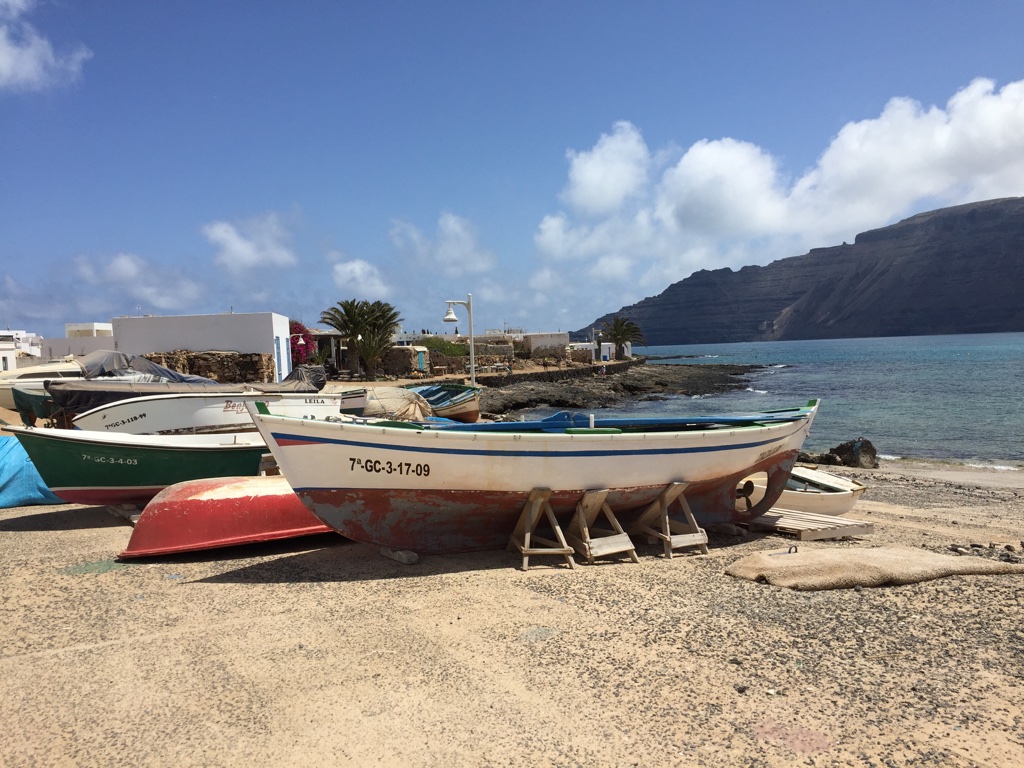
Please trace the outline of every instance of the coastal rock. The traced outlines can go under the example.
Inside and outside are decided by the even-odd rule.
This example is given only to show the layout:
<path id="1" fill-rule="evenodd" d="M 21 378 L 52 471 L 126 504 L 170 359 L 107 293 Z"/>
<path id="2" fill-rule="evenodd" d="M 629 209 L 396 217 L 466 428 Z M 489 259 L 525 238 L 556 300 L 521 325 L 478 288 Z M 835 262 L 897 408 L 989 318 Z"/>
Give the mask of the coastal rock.
<path id="1" fill-rule="evenodd" d="M 879 467 L 877 452 L 872 443 L 861 436 L 857 440 L 845 442 L 831 449 L 831 453 L 838 457 L 842 466 L 868 469 Z"/>
<path id="2" fill-rule="evenodd" d="M 801 452 L 798 458 L 799 462 L 831 466 L 842 466 L 866 469 L 877 468 L 879 464 L 876 450 L 870 441 L 861 437 L 856 440 L 845 442 L 831 449 L 827 453 L 816 454 Z"/>
<path id="3" fill-rule="evenodd" d="M 527 381 L 501 386 L 487 386 L 481 394 L 481 410 L 489 414 L 505 414 L 542 407 L 569 410 L 599 409 L 609 407 L 628 399 L 647 399 L 665 395 L 684 395 L 693 396 L 722 393 L 747 386 L 745 376 L 761 366 L 751 365 L 697 365 L 651 364 L 636 366 L 622 372 L 556 381 Z"/>

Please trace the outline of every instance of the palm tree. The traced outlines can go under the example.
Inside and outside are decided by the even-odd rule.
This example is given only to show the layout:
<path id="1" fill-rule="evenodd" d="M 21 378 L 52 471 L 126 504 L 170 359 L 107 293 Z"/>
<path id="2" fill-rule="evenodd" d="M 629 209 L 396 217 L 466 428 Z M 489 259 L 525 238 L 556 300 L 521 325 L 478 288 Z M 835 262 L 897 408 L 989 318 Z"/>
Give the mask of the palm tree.
<path id="1" fill-rule="evenodd" d="M 647 345 L 641 328 L 632 320 L 626 317 L 615 315 L 609 320 L 604 322 L 601 328 L 602 336 L 615 345 L 616 358 L 620 359 L 624 356 L 626 343 L 642 345 Z"/>
<path id="2" fill-rule="evenodd" d="M 376 371 L 384 355 L 392 344 L 392 337 L 399 328 L 402 319 L 394 306 L 386 302 L 349 299 L 337 303 L 336 307 L 329 308 L 321 313 L 320 322 L 333 328 L 341 333 L 348 347 L 364 365 L 369 378 L 373 379 Z"/>

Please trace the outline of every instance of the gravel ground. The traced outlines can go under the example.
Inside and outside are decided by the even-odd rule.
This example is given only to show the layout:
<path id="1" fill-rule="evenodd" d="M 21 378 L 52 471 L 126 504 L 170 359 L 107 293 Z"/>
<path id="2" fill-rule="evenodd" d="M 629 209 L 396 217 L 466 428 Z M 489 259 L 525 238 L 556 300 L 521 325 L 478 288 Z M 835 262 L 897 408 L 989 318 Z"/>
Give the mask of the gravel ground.
<path id="1" fill-rule="evenodd" d="M 546 557 L 525 573 L 507 551 L 425 558 L 411 567 L 383 558 L 371 547 L 322 536 L 185 557 L 118 563 L 113 558 L 128 541 L 129 527 L 100 508 L 70 506 L 0 509 L 0 766 L 240 766 L 244 765 L 571 766 L 1005 766 L 1024 764 L 1024 592 L 1020 576 L 960 576 L 900 587 L 801 593 L 726 577 L 726 565 L 754 551 L 781 551 L 795 542 L 784 536 L 711 537 L 710 555 L 661 558 L 657 547 L 640 546 L 640 564 L 614 559 L 570 570 Z M 1024 472 L 980 472 L 903 461 L 874 470 L 835 470 L 862 479 L 870 488 L 849 516 L 874 523 L 876 532 L 860 540 L 800 543 L 801 547 L 913 546 L 948 552 L 953 544 L 977 544 L 984 557 L 1024 538 Z"/>

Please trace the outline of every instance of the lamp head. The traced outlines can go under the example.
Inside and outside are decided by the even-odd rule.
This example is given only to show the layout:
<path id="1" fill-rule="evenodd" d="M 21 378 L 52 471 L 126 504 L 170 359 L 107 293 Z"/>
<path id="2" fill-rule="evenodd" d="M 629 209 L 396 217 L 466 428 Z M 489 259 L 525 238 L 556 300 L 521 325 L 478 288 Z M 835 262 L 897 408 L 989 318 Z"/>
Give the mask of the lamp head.
<path id="1" fill-rule="evenodd" d="M 446 314 L 443 318 L 443 322 L 447 322 L 451 323 L 458 322 L 458 318 L 454 312 L 453 307 L 450 303 Z"/>
<path id="2" fill-rule="evenodd" d="M 297 346 L 305 346 L 306 344 L 303 337 L 299 335 L 297 342 L 296 341 Z"/>

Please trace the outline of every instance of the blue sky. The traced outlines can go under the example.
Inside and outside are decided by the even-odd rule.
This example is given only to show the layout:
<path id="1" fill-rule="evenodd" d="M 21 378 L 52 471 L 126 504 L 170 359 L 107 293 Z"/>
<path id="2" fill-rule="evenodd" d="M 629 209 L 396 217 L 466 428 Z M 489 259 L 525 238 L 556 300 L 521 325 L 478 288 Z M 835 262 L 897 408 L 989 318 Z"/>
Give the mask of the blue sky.
<path id="1" fill-rule="evenodd" d="M 974 200 L 1024 195 L 1024 2 L 425 2 L 0 0 L 0 323 L 50 336 L 63 335 L 64 322 L 105 322 L 118 315 L 274 311 L 315 326 L 322 310 L 347 298 L 385 299 L 400 309 L 406 330 L 443 330 L 444 301 L 473 294 L 475 331 L 512 325 L 533 331 L 574 330 L 698 271 L 765 263 L 837 243 L 924 210 Z"/>

